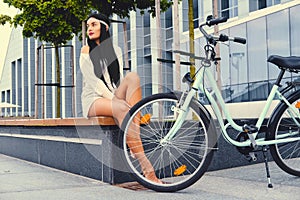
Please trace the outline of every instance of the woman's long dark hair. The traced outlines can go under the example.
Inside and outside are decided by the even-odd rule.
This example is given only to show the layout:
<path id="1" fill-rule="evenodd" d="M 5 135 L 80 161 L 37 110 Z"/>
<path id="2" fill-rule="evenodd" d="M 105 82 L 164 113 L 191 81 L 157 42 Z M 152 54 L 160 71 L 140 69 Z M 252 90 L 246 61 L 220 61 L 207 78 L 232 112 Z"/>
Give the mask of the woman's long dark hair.
<path id="1" fill-rule="evenodd" d="M 113 82 L 117 87 L 119 86 L 120 78 L 120 74 L 119 63 L 115 52 L 110 34 L 106 27 L 107 26 L 102 23 L 101 22 L 100 45 L 97 45 L 95 41 L 88 38 L 87 42 L 90 48 L 90 57 L 92 62 L 94 66 L 94 71 L 96 76 L 102 80 L 103 80 L 107 87 L 107 84 L 103 76 L 103 67 L 107 67 L 108 72 L 110 77 L 110 80 L 113 86 Z M 110 25 L 110 23 L 107 17 L 103 15 L 99 14 L 91 14 L 88 18 L 87 20 L 92 17 L 103 21 L 109 25 Z"/>

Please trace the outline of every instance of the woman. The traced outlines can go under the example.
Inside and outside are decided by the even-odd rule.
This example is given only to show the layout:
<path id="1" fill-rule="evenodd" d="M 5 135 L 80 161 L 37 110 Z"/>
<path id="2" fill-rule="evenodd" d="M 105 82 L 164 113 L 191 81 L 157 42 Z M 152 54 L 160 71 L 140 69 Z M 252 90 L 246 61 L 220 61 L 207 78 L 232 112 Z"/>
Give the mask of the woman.
<path id="1" fill-rule="evenodd" d="M 139 77 L 136 73 L 130 72 L 123 79 L 120 75 L 120 65 L 113 47 L 109 32 L 109 20 L 105 16 L 98 14 L 93 14 L 88 17 L 87 22 L 88 46 L 81 47 L 80 66 L 83 76 L 83 83 L 82 100 L 83 114 L 85 117 L 100 116 L 113 116 L 119 126 L 120 126 L 130 107 L 140 101 L 142 97 Z M 139 134 L 139 129 L 127 135 L 128 144 L 134 157 L 138 159 L 141 165 L 145 177 L 155 182 L 162 183 L 156 176 L 153 167 L 147 158 L 146 158 Z M 140 122 L 134 122 L 137 124 Z"/>

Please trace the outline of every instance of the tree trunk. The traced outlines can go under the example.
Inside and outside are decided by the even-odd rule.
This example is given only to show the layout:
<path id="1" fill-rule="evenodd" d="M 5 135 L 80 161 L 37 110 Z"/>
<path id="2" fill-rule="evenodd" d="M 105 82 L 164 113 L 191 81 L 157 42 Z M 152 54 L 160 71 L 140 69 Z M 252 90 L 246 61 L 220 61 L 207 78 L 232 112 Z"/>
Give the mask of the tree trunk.
<path id="1" fill-rule="evenodd" d="M 218 80 L 216 80 L 219 91 L 222 93 L 222 89 L 221 72 L 221 68 L 220 63 L 219 61 L 216 65 L 216 73 L 217 71 L 216 78 Z M 213 0 L 213 14 L 214 18 L 218 18 L 218 2 L 217 0 Z M 220 57 L 220 48 L 218 43 L 215 48 L 216 57 Z M 214 35 L 219 35 L 219 27 L 220 26 L 216 25 L 214 27 Z M 219 102 L 217 102 L 217 104 L 222 115 L 223 115 L 222 108 Z"/>
<path id="2" fill-rule="evenodd" d="M 221 76 L 221 70 L 220 63 L 219 61 L 216 67 L 217 75 L 217 84 L 220 91 L 221 91 L 222 87 Z M 216 0 L 214 0 L 213 5 L 213 12 L 214 18 L 218 18 L 218 1 Z M 220 57 L 220 48 L 218 43 L 215 49 L 216 53 L 216 57 Z M 220 26 L 216 25 L 214 27 L 214 35 L 219 35 L 219 27 Z"/>
<path id="3" fill-rule="evenodd" d="M 193 9 L 193 0 L 188 0 L 188 12 L 189 28 L 189 47 L 190 53 L 194 54 L 195 53 L 194 42 L 194 29 L 193 14 L 194 16 Z M 191 77 L 194 77 L 195 73 L 195 67 L 196 66 L 192 65 L 190 67 L 190 73 Z M 195 62 L 195 59 L 190 57 L 190 62 L 193 63 Z"/>
<path id="4" fill-rule="evenodd" d="M 194 20 L 193 4 L 193 0 L 188 0 L 188 11 L 189 29 L 189 39 L 190 53 L 195 54 L 194 39 L 195 39 L 194 34 L 194 25 L 193 18 Z M 195 74 L 196 70 L 195 65 L 192 64 L 190 67 L 190 76 L 194 79 Z M 190 61 L 191 63 L 195 63 L 195 59 L 190 57 Z M 197 119 L 195 114 L 192 115 L 193 119 L 195 120 Z M 197 98 L 197 93 L 195 97 Z"/>
<path id="5" fill-rule="evenodd" d="M 161 39 L 161 32 L 160 9 L 160 0 L 155 0 L 156 16 L 156 29 L 157 45 L 158 57 L 161 58 L 162 58 L 162 54 Z M 162 73 L 162 63 L 160 62 L 158 62 L 158 81 L 159 83 L 158 88 L 158 92 L 161 93 L 163 92 L 163 88 Z"/>
<path id="6" fill-rule="evenodd" d="M 178 4 L 178 0 L 174 0 L 174 4 L 173 7 L 174 13 L 173 17 L 174 27 L 173 31 L 174 35 L 174 50 L 180 50 L 180 44 L 179 27 L 179 17 Z M 179 91 L 181 88 L 181 74 L 180 59 L 180 55 L 181 54 L 177 53 L 175 55 L 175 67 L 176 71 L 175 72 L 174 89 Z"/>
<path id="7" fill-rule="evenodd" d="M 85 46 L 86 44 L 86 22 L 84 21 L 82 21 L 82 46 Z"/>
<path id="8" fill-rule="evenodd" d="M 61 98 L 60 88 L 61 90 L 60 85 L 61 85 L 60 82 L 60 67 L 59 54 L 58 45 L 54 45 L 55 47 L 56 69 L 56 83 L 58 84 L 57 89 L 57 94 L 56 99 L 57 97 L 56 112 L 56 117 L 59 118 L 61 117 L 61 100 L 60 96 Z"/>

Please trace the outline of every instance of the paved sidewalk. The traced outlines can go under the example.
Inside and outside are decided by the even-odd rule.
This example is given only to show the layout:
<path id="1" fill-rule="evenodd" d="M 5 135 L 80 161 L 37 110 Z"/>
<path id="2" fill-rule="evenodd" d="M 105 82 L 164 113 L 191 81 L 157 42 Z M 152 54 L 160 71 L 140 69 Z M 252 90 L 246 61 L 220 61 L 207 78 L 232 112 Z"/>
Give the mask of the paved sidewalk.
<path id="1" fill-rule="evenodd" d="M 196 184 L 182 191 L 175 193 L 159 193 L 148 190 L 141 190 L 135 191 L 114 186 L 95 180 L 49 168 L 0 154 L 0 200 L 81 200 L 108 199 L 112 200 L 116 199 L 141 199 L 145 200 L 150 199 L 157 199 L 161 200 L 168 199 L 181 199 L 185 200 L 200 199 L 228 200 L 241 199 L 300 199 L 300 178 L 291 176 L 280 170 L 274 163 L 270 163 L 272 181 L 274 188 L 267 188 L 267 184 L 265 170 L 263 164 L 257 164 L 249 166 L 211 172 L 207 172 Z"/>

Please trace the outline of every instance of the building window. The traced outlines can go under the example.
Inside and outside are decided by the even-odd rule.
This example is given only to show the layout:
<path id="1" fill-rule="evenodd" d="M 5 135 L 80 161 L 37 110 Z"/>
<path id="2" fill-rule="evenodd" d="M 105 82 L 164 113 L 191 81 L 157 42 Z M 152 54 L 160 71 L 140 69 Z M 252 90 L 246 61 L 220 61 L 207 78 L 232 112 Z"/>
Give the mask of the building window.
<path id="1" fill-rule="evenodd" d="M 252 12 L 257 10 L 264 9 L 264 8 L 279 4 L 281 3 L 281 0 L 249 0 L 249 11 Z"/>
<path id="2" fill-rule="evenodd" d="M 262 9 L 267 7 L 267 3 L 266 1 L 268 0 L 249 0 L 249 11 L 251 12 Z"/>
<path id="3" fill-rule="evenodd" d="M 1 100 L 2 98 L 1 102 L 5 102 L 5 91 L 2 91 L 1 96 Z"/>
<path id="4" fill-rule="evenodd" d="M 12 82 L 12 103 L 15 104 L 16 104 L 16 63 L 14 60 L 11 64 L 11 68 Z M 12 108 L 13 115 L 17 114 L 16 113 L 16 108 Z"/>
<path id="5" fill-rule="evenodd" d="M 281 0 L 267 0 L 266 5 L 267 3 L 267 7 L 268 7 L 282 3 L 281 2 Z"/>
<path id="6" fill-rule="evenodd" d="M 219 0 L 219 6 L 220 12 L 220 16 L 228 18 L 230 18 L 238 16 L 238 0 Z M 249 0 L 251 1 L 253 0 Z"/>
<path id="7" fill-rule="evenodd" d="M 165 16 L 165 28 L 168 28 L 172 27 L 173 24 L 172 19 L 172 8 L 170 8 L 166 11 Z"/>
<path id="8" fill-rule="evenodd" d="M 18 107 L 18 114 L 20 117 L 22 110 L 22 97 L 23 99 L 22 90 L 23 87 L 22 82 L 22 60 L 21 58 L 17 60 L 17 93 L 18 97 L 17 100 L 17 104 L 21 107 Z"/>
<path id="9" fill-rule="evenodd" d="M 193 14 L 194 28 L 198 28 L 199 26 L 199 11 L 198 0 L 193 0 Z"/>
<path id="10" fill-rule="evenodd" d="M 194 28 L 198 28 L 199 24 L 200 23 L 198 22 L 203 20 L 203 1 L 193 0 L 193 14 Z M 183 1 L 182 3 L 183 7 L 182 11 L 183 21 L 183 31 L 188 31 L 189 29 L 188 12 L 188 1 Z"/>
<path id="11" fill-rule="evenodd" d="M 2 91 L 1 94 L 1 102 L 5 102 L 5 91 Z M 5 114 L 5 108 L 2 108 L 1 111 L 1 116 L 2 118 Z"/>
<path id="12" fill-rule="evenodd" d="M 10 103 L 10 90 L 7 90 L 6 93 L 6 102 L 9 103 Z M 7 108 L 6 112 L 7 116 L 10 112 L 10 108 Z"/>

